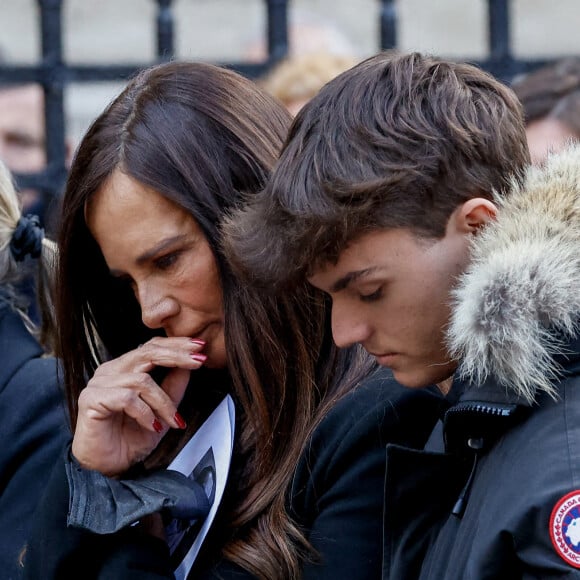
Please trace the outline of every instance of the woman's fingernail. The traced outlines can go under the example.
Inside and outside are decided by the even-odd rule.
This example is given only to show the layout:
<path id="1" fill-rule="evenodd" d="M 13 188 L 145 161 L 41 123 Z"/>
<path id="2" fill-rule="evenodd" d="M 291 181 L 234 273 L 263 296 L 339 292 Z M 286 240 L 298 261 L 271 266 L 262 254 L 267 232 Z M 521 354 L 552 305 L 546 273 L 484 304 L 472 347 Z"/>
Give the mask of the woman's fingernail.
<path id="1" fill-rule="evenodd" d="M 158 419 L 154 419 L 153 423 L 152 424 L 154 429 L 157 433 L 161 433 L 163 431 L 163 427 L 161 423 Z"/>
<path id="2" fill-rule="evenodd" d="M 207 356 L 202 354 L 193 353 L 189 356 L 195 361 L 203 363 L 207 360 Z"/>
<path id="3" fill-rule="evenodd" d="M 190 339 L 190 342 L 197 345 L 202 346 L 203 346 L 207 343 L 204 340 L 200 339 Z"/>
<path id="4" fill-rule="evenodd" d="M 180 429 L 185 429 L 187 425 L 183 418 L 182 417 L 179 412 L 176 412 L 174 418 L 177 424 Z"/>

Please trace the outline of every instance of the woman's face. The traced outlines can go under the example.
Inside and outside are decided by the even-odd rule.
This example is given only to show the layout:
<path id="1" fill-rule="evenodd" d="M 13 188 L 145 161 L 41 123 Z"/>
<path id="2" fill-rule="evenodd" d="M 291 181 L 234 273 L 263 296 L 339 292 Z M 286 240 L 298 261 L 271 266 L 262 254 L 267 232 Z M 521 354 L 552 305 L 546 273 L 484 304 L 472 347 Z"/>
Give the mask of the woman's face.
<path id="1" fill-rule="evenodd" d="M 223 295 L 216 260 L 206 239 L 197 223 L 189 213 L 160 194 L 116 169 L 86 207 L 87 226 L 100 247 L 112 276 L 125 280 L 130 284 L 141 308 L 143 324 L 152 329 L 163 329 L 168 336 L 187 337 L 204 340 L 207 344 L 203 352 L 208 357 L 205 366 L 212 368 L 221 368 L 227 365 L 224 335 Z"/>

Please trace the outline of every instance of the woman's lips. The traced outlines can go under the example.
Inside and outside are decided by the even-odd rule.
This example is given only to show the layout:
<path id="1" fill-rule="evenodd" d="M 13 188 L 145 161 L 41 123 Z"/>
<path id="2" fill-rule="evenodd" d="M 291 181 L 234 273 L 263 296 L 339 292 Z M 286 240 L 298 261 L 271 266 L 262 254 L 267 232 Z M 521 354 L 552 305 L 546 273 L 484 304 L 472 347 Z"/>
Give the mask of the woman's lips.
<path id="1" fill-rule="evenodd" d="M 211 325 L 212 324 L 208 324 L 200 329 L 200 330 L 190 334 L 190 337 L 194 340 L 199 340 L 204 342 L 207 343 L 209 338 L 208 335 L 208 329 Z"/>

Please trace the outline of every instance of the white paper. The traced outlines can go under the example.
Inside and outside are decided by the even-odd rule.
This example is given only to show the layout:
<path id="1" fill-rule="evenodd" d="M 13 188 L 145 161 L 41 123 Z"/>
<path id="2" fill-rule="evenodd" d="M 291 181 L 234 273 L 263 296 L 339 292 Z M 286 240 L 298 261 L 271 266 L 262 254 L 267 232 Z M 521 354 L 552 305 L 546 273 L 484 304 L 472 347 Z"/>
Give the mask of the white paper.
<path id="1" fill-rule="evenodd" d="M 210 500 L 211 506 L 208 515 L 203 522 L 194 522 L 185 529 L 176 529 L 176 525 L 184 523 L 177 521 L 172 522 L 166 529 L 170 551 L 174 565 L 174 572 L 176 580 L 184 580 L 190 571 L 217 511 L 224 491 L 231 460 L 234 440 L 235 408 L 231 396 L 227 395 L 184 447 L 167 469 L 178 471 L 196 480 L 203 485 Z"/>

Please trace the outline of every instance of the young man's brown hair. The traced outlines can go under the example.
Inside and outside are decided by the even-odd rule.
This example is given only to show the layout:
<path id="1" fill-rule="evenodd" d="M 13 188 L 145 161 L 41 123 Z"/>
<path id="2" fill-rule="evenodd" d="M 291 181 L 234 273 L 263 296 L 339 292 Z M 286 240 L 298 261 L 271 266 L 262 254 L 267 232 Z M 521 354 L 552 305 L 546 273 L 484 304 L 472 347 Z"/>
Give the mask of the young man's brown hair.
<path id="1" fill-rule="evenodd" d="M 240 270 L 247 270 L 269 284 L 281 284 L 306 275 L 316 266 L 336 259 L 349 242 L 367 232 L 383 228 L 411 228 L 417 235 L 433 238 L 443 237 L 449 216 L 458 205 L 473 197 L 492 198 L 494 192 L 503 193 L 529 162 L 521 106 L 511 90 L 493 77 L 472 65 L 450 62 L 416 53 L 404 54 L 389 52 L 371 57 L 332 80 L 299 113 L 291 129 L 283 152 L 270 182 L 253 207 L 226 223 L 230 251 Z"/>

